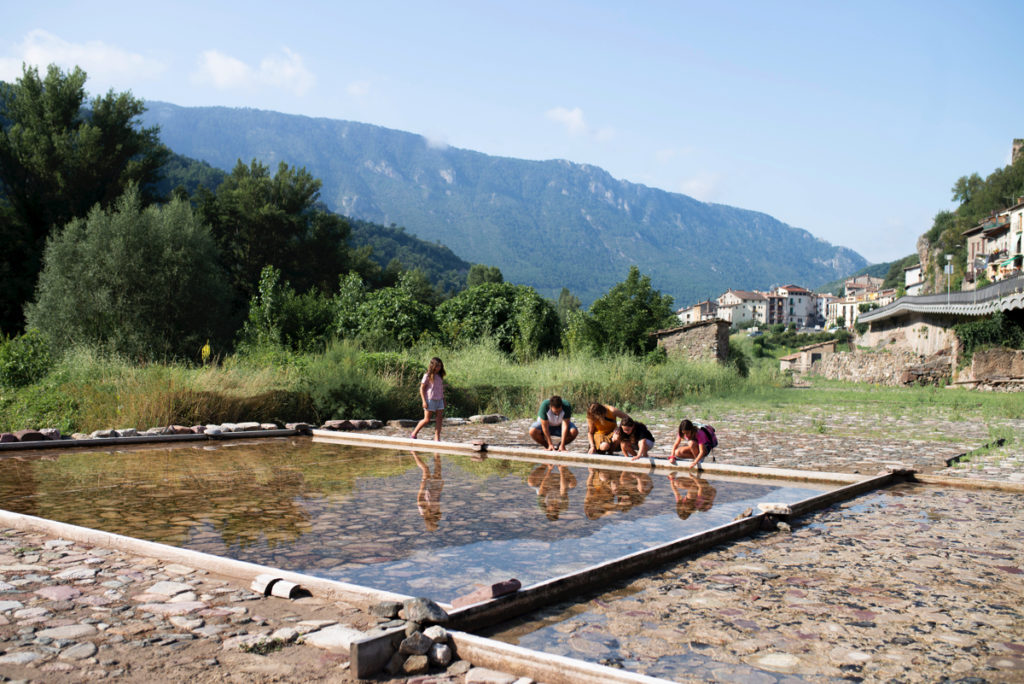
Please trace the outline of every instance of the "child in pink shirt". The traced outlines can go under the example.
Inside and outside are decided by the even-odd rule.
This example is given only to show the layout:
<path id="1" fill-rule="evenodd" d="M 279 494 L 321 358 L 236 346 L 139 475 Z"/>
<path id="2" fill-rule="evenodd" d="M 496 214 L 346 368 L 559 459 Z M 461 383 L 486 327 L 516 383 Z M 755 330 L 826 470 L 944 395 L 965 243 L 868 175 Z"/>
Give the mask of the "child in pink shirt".
<path id="1" fill-rule="evenodd" d="M 424 416 L 410 435 L 412 439 L 417 439 L 419 433 L 434 417 L 435 425 L 435 441 L 440 441 L 440 437 L 445 406 L 444 401 L 444 382 L 445 370 L 442 362 L 437 356 L 430 360 L 426 374 L 422 378 L 419 390 L 422 401 Z"/>

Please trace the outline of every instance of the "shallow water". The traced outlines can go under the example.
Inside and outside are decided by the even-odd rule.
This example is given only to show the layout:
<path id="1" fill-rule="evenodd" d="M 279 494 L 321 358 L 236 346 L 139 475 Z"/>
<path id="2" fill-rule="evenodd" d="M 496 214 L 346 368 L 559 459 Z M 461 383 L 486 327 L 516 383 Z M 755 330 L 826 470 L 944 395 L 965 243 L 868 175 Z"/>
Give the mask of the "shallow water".
<path id="1" fill-rule="evenodd" d="M 0 508 L 247 561 L 447 602 L 481 585 L 515 577 L 527 586 L 724 524 L 759 501 L 795 502 L 822 490 L 763 481 L 738 482 L 634 472 L 487 459 L 478 461 L 468 456 L 318 444 L 304 438 L 208 446 L 99 451 L 0 459 Z"/>

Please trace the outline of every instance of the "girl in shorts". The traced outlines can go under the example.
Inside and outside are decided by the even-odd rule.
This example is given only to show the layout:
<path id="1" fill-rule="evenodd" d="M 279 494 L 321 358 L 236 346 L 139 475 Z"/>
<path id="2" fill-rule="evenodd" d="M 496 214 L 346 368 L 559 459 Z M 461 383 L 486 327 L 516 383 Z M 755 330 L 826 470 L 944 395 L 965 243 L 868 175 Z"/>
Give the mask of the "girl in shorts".
<path id="1" fill-rule="evenodd" d="M 413 439 L 417 439 L 419 433 L 433 418 L 435 422 L 434 441 L 440 441 L 445 406 L 444 399 L 444 382 L 445 370 L 442 362 L 437 356 L 430 360 L 426 374 L 422 378 L 419 390 L 422 401 L 422 405 L 424 412 L 424 417 L 416 426 L 410 436 Z"/>

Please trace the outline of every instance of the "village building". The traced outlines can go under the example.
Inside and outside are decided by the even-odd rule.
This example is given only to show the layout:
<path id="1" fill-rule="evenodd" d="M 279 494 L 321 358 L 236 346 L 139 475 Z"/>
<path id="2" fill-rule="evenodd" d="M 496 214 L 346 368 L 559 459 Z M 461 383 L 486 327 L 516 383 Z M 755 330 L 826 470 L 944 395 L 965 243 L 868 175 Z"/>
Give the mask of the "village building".
<path id="1" fill-rule="evenodd" d="M 685 325 L 697 322 L 712 320 L 718 317 L 718 305 L 716 301 L 706 300 L 690 307 L 684 307 L 677 310 L 676 314 L 680 321 Z"/>
<path id="2" fill-rule="evenodd" d="M 782 316 L 783 320 L 779 321 L 788 326 L 794 324 L 798 327 L 812 327 L 821 323 L 817 319 L 817 312 L 814 294 L 804 288 L 794 285 L 786 285 L 775 288 L 774 294 L 782 299 Z"/>
<path id="3" fill-rule="evenodd" d="M 923 287 L 923 276 L 922 265 L 919 261 L 916 265 L 910 266 L 904 268 L 904 288 L 907 295 L 914 296 L 921 294 Z"/>
<path id="4" fill-rule="evenodd" d="M 767 322 L 766 315 L 766 298 L 762 293 L 730 289 L 717 299 L 718 317 L 729 322 L 735 327 L 751 321 L 763 324 Z"/>
<path id="5" fill-rule="evenodd" d="M 797 352 L 780 358 L 780 370 L 784 371 L 807 372 L 815 362 L 819 361 L 825 356 L 836 352 L 837 340 L 829 340 L 799 348 Z"/>

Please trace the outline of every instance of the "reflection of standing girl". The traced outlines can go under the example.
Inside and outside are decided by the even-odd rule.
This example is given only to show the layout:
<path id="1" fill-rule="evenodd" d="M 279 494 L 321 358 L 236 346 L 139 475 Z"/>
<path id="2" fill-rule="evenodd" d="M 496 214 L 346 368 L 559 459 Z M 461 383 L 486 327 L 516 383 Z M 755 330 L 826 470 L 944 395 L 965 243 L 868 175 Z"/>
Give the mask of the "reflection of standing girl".
<path id="1" fill-rule="evenodd" d="M 437 357 L 433 357 L 430 362 L 426 373 L 423 377 L 419 389 L 424 412 L 424 416 L 410 435 L 412 439 L 417 439 L 419 431 L 429 423 L 433 414 L 435 422 L 435 441 L 440 441 L 440 437 L 445 406 L 444 399 L 444 381 L 445 371 L 442 361 Z"/>
<path id="2" fill-rule="evenodd" d="M 416 452 L 411 452 L 422 473 L 421 481 L 417 497 L 418 510 L 423 518 L 428 531 L 436 531 L 439 526 L 439 522 L 442 516 L 440 505 L 441 494 L 444 484 L 441 469 L 441 460 L 438 454 L 434 454 L 434 470 L 433 474 Z"/>

